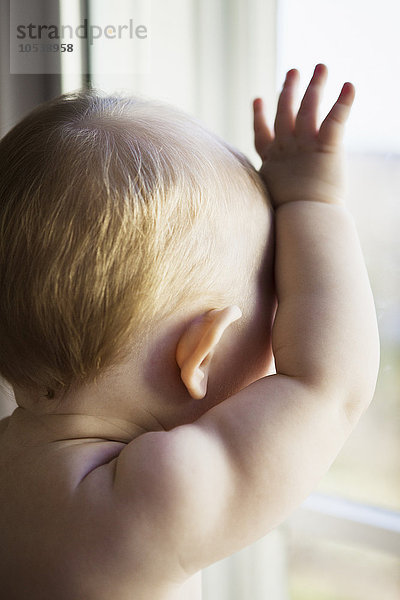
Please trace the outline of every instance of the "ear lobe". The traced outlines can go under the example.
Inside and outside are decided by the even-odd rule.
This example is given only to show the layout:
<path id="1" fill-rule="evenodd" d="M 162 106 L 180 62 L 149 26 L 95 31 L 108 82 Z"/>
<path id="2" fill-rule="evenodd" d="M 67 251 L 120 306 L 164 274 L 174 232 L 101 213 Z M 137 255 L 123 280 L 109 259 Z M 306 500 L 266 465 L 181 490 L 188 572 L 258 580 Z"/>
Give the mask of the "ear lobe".
<path id="1" fill-rule="evenodd" d="M 210 365 L 218 343 L 228 326 L 243 315 L 238 306 L 230 306 L 223 309 L 213 309 L 203 314 L 190 323 L 179 340 L 176 351 L 176 360 L 181 370 L 181 378 L 192 398 L 201 399 L 206 396 Z"/>

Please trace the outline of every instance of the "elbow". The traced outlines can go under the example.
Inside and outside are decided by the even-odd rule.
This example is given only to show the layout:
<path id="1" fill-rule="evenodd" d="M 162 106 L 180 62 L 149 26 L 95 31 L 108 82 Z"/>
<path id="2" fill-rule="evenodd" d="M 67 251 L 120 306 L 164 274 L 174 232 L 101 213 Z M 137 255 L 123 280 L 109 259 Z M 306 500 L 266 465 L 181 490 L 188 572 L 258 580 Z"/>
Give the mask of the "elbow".
<path id="1" fill-rule="evenodd" d="M 343 404 L 343 409 L 346 421 L 349 425 L 351 430 L 355 427 L 359 420 L 368 408 L 373 399 L 374 395 L 374 391 L 365 392 L 367 390 L 360 390 L 358 393 L 354 392 L 346 397 L 346 399 Z"/>
<path id="2" fill-rule="evenodd" d="M 345 395 L 344 409 L 346 417 L 350 425 L 354 427 L 358 421 L 368 408 L 374 398 L 378 377 L 380 362 L 380 347 L 378 334 L 376 334 L 376 339 L 374 343 L 369 345 L 369 352 L 363 364 L 353 376 L 352 381 L 349 385 Z"/>
<path id="3" fill-rule="evenodd" d="M 372 332 L 365 344 L 358 343 L 353 345 L 352 350 L 337 357 L 330 369 L 321 370 L 314 373 L 313 385 L 321 390 L 324 396 L 332 399 L 345 418 L 345 420 L 351 431 L 368 408 L 374 398 L 378 377 L 380 362 L 380 348 L 378 332 L 376 328 L 376 332 Z M 359 343 L 362 338 L 357 338 Z"/>

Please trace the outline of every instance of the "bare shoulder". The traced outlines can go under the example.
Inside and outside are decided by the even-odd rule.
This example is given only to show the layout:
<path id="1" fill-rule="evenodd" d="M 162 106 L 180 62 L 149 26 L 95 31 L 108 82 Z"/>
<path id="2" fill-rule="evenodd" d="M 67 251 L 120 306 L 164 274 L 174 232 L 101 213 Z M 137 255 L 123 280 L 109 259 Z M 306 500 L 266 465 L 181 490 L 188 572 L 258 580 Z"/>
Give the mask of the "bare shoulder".
<path id="1" fill-rule="evenodd" d="M 174 548 L 181 564 L 189 575 L 259 539 L 280 523 L 311 491 L 330 465 L 347 435 L 345 420 L 335 404 L 322 397 L 321 393 L 285 377 L 270 376 L 256 382 L 207 412 L 196 422 L 178 427 L 168 432 L 152 432 L 141 436 L 126 446 L 119 456 L 115 476 L 115 493 L 151 524 L 157 527 L 158 534 L 167 547 Z"/>
<path id="2" fill-rule="evenodd" d="M 202 539 L 212 546 L 213 539 L 220 540 L 222 531 L 215 526 L 225 511 L 232 510 L 231 501 L 231 481 L 229 463 L 225 447 L 220 437 L 212 428 L 204 428 L 195 423 L 178 427 L 168 432 L 153 432 L 142 435 L 126 446 L 119 456 L 116 469 L 114 490 L 116 495 L 127 504 L 131 504 L 131 511 L 141 515 L 141 520 L 147 520 L 150 528 L 157 531 L 160 545 L 170 549 L 168 554 L 176 553 L 175 559 L 183 568 L 185 575 L 189 576 L 229 552 L 220 552 L 217 545 L 217 559 L 212 551 L 200 556 L 191 556 L 189 550 Z"/>
<path id="3" fill-rule="evenodd" d="M 211 415 L 207 422 L 200 421 L 178 427 L 168 432 L 154 432 L 142 435 L 127 446 L 119 456 L 116 470 L 114 490 L 117 496 L 124 499 L 124 504 L 130 504 L 132 512 L 141 516 L 141 521 L 146 520 L 150 529 L 157 532 L 160 547 L 169 548 L 168 556 L 182 567 L 185 576 L 190 576 L 199 570 L 229 555 L 262 536 L 251 502 L 246 502 L 251 493 L 234 460 L 229 444 L 222 434 L 217 420 Z"/>
<path id="4" fill-rule="evenodd" d="M 121 453 L 118 459 L 115 476 L 115 493 L 132 501 L 145 503 L 147 511 L 157 518 L 175 510 L 178 500 L 180 513 L 187 498 L 188 494 L 182 495 L 182 487 L 188 492 L 200 487 L 204 473 L 207 472 L 210 481 L 217 470 L 218 454 L 218 438 L 207 434 L 195 424 L 178 427 L 168 432 L 151 432 L 142 435 L 131 442 Z"/>
<path id="5" fill-rule="evenodd" d="M 138 478 L 145 479 L 147 486 L 151 486 L 152 496 L 151 503 L 158 503 L 167 508 L 169 499 L 174 505 L 177 493 L 182 493 L 180 487 L 183 483 L 188 490 L 192 490 L 203 482 L 203 476 L 207 473 L 207 479 L 211 482 L 215 473 L 219 473 L 219 469 L 226 466 L 225 448 L 218 433 L 210 428 L 203 428 L 197 422 L 192 424 L 184 425 L 167 432 L 152 432 L 141 436 L 126 446 L 119 456 L 116 472 L 116 490 L 123 492 L 139 494 L 137 483 Z"/>

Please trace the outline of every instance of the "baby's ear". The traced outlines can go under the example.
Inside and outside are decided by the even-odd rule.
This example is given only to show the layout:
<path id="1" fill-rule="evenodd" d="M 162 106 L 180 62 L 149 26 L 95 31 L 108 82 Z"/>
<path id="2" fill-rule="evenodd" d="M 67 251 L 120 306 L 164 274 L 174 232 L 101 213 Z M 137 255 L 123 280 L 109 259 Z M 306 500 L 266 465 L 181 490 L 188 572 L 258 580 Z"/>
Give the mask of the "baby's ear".
<path id="1" fill-rule="evenodd" d="M 192 398 L 201 400 L 206 395 L 210 364 L 217 345 L 228 326 L 242 316 L 241 311 L 238 306 L 231 306 L 221 309 L 213 309 L 203 314 L 191 321 L 179 339 L 176 351 L 176 360 L 181 370 L 181 378 Z"/>

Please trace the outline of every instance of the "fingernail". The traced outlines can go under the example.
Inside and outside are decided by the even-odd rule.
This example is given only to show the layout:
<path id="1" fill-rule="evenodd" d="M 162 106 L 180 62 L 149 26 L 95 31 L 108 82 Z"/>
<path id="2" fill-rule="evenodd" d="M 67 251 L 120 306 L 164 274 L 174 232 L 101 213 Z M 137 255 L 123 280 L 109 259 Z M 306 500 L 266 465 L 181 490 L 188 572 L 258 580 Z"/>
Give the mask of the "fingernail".
<path id="1" fill-rule="evenodd" d="M 289 77 L 293 77 L 296 73 L 298 71 L 294 68 L 291 69 L 287 72 L 285 82 L 286 82 Z"/>

